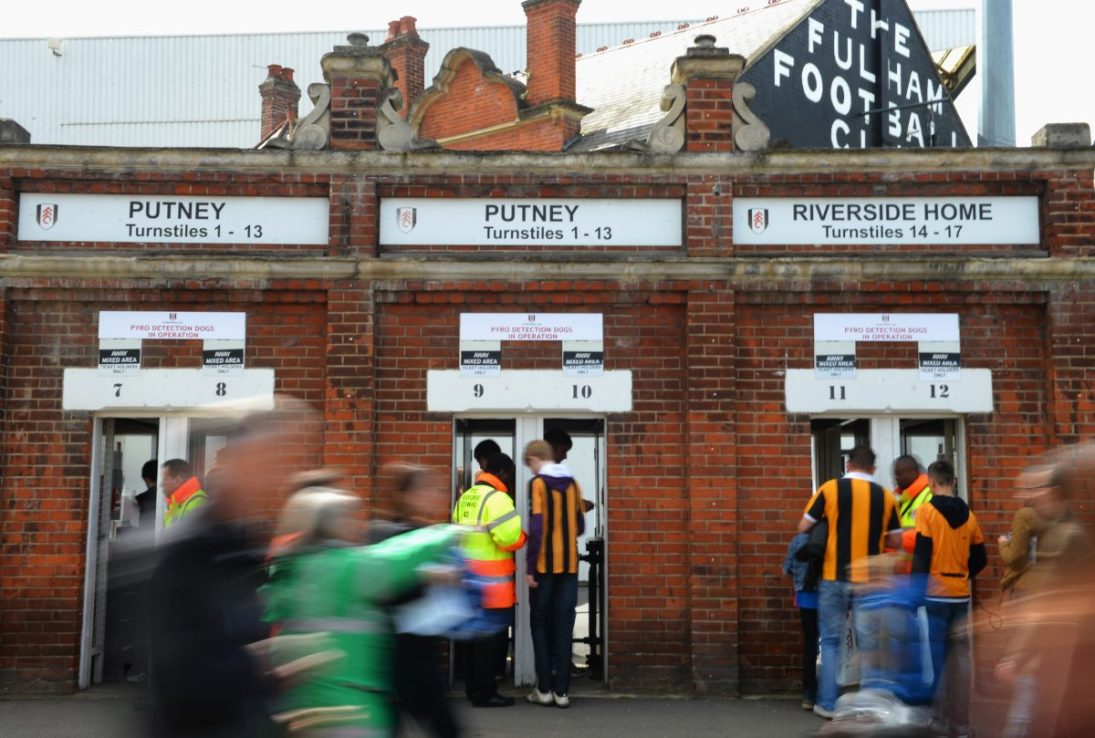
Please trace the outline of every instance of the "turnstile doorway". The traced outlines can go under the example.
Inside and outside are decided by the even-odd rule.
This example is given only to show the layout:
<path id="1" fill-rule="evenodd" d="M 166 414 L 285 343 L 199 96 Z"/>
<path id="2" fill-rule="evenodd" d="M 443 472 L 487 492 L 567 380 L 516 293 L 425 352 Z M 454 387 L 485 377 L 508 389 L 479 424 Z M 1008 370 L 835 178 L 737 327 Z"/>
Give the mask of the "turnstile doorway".
<path id="1" fill-rule="evenodd" d="M 577 544 L 581 555 L 592 547 L 597 557 L 595 561 L 582 560 L 579 569 L 579 603 L 575 626 L 574 669 L 603 679 L 606 663 L 606 623 L 605 556 L 607 510 L 605 421 L 603 417 L 567 417 L 545 414 L 530 414 L 515 417 L 462 417 L 454 419 L 453 472 L 453 504 L 460 492 L 472 484 L 478 467 L 473 455 L 474 448 L 484 440 L 493 439 L 515 462 L 517 472 L 514 493 L 516 509 L 524 516 L 528 510 L 528 487 L 532 473 L 522 462 L 522 450 L 528 442 L 542 438 L 547 431 L 555 429 L 566 431 L 574 443 L 565 462 L 573 473 L 586 499 L 592 500 L 595 506 L 586 516 L 586 531 Z M 525 573 L 525 557 L 517 555 L 518 601 L 512 640 L 512 677 L 516 685 L 531 685 L 536 681 L 529 621 L 527 588 L 521 586 Z M 459 675 L 459 669 L 454 666 L 454 674 Z"/>

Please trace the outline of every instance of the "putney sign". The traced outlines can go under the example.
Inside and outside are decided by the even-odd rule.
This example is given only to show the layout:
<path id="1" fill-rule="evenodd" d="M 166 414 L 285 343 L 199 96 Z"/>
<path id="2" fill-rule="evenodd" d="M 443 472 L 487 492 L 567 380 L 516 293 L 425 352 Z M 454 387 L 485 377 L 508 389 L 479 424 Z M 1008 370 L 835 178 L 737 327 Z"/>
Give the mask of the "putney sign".
<path id="1" fill-rule="evenodd" d="M 22 241 L 152 243 L 294 244 L 324 245 L 328 243 L 329 201 L 325 198 L 183 196 L 165 195 L 100 195 L 45 193 L 25 193 L 21 195 L 18 239 Z"/>
<path id="2" fill-rule="evenodd" d="M 384 246 L 448 245 L 521 246 L 680 247 L 682 243 L 682 208 L 680 200 L 662 199 L 635 200 L 581 199 L 384 198 L 380 207 L 380 243 Z"/>

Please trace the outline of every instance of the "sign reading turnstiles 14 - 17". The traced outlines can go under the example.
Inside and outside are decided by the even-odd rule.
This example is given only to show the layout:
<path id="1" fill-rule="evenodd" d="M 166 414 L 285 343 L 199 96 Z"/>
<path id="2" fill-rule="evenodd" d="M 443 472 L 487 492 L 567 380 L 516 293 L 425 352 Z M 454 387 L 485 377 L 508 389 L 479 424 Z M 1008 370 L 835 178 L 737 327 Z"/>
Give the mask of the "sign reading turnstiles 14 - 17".
<path id="1" fill-rule="evenodd" d="M 1040 243 L 1038 198 L 1034 196 L 988 197 L 954 197 L 914 198 L 736 198 L 733 205 L 734 243 L 751 245 L 880 244 L 951 244 L 966 245 L 989 244 L 1036 245 Z"/>

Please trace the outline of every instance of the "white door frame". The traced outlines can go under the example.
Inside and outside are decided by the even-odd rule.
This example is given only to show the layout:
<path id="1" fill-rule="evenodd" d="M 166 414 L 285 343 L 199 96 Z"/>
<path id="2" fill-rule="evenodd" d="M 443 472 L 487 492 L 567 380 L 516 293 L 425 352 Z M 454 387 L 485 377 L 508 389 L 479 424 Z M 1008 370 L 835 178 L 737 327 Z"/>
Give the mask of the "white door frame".
<path id="1" fill-rule="evenodd" d="M 123 418 L 158 417 L 157 458 L 160 462 L 175 458 L 187 458 L 190 416 L 145 411 L 133 413 L 105 413 L 93 415 L 92 453 L 89 490 L 89 512 L 85 556 L 85 568 L 78 680 L 78 688 L 82 690 L 101 680 L 101 671 L 93 675 L 94 651 L 94 635 L 96 626 L 95 597 L 102 585 L 98 580 L 100 520 L 98 512 L 103 501 L 100 477 L 104 473 L 103 432 L 103 421 Z M 166 502 L 162 493 L 162 467 L 158 465 L 156 485 L 156 513 L 155 530 L 157 538 L 162 531 Z"/>

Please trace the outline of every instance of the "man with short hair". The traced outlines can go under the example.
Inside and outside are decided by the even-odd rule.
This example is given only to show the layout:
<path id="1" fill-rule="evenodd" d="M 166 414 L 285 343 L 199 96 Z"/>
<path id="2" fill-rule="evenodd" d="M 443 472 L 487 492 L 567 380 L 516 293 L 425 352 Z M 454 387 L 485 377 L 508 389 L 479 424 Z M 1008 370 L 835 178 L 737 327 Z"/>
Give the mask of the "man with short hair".
<path id="1" fill-rule="evenodd" d="M 156 494 L 157 471 L 158 467 L 156 459 L 147 460 L 142 466 L 141 475 L 146 486 L 146 490 L 138 494 L 134 498 L 138 506 L 138 529 L 147 534 L 155 529 L 155 519 L 157 503 Z"/>
<path id="2" fill-rule="evenodd" d="M 813 712 L 827 719 L 832 717 L 838 693 L 837 678 L 841 639 L 844 635 L 846 619 L 853 605 L 851 584 L 867 581 L 868 573 L 864 564 L 868 557 L 881 554 L 886 543 L 895 548 L 900 544 L 901 529 L 893 496 L 873 480 L 876 455 L 867 445 L 852 448 L 847 461 L 847 472 L 842 478 L 829 480 L 818 489 L 809 502 L 798 525 L 798 532 L 805 532 L 822 519 L 828 522 L 828 535 L 819 588 L 819 625 L 822 659 L 817 702 Z M 878 647 L 878 630 L 853 613 L 858 645 L 863 652 L 874 653 Z M 875 676 L 867 672 L 864 681 L 869 682 Z"/>
<path id="3" fill-rule="evenodd" d="M 969 735 L 969 683 L 970 679 L 969 642 L 965 626 L 971 594 L 971 581 L 987 562 L 983 535 L 976 518 L 964 501 L 955 495 L 956 482 L 953 465 L 940 459 L 929 466 L 928 475 L 934 492 L 930 501 L 919 510 L 916 519 L 916 539 L 912 570 L 925 588 L 933 674 L 932 690 L 940 707 L 941 716 L 958 737 Z M 938 686 L 946 668 L 946 687 L 941 693 Z"/>
<path id="4" fill-rule="evenodd" d="M 896 485 L 894 492 L 898 499 L 898 512 L 903 529 L 914 529 L 917 510 L 929 501 L 933 495 L 928 475 L 924 473 L 921 464 L 916 457 L 907 454 L 898 457 L 894 463 L 894 478 Z"/>
<path id="5" fill-rule="evenodd" d="M 561 464 L 566 460 L 568 453 L 573 448 L 573 442 L 569 434 L 564 430 L 560 428 L 554 428 L 545 432 L 543 440 L 550 445 L 553 453 L 552 460 L 557 464 Z"/>
<path id="6" fill-rule="evenodd" d="M 491 439 L 485 439 L 477 444 L 473 450 L 473 457 L 479 466 L 480 471 L 484 471 L 486 462 L 493 455 L 503 453 L 498 443 Z"/>
<path id="7" fill-rule="evenodd" d="M 570 680 L 573 632 L 578 586 L 578 538 L 585 530 L 584 512 L 580 489 L 567 467 L 552 461 L 554 451 L 547 441 L 536 440 L 525 447 L 524 460 L 534 475 L 529 484 L 529 514 L 526 580 L 530 590 L 530 616 L 537 680 L 537 684 L 526 699 L 533 704 L 569 707 L 568 691 Z"/>
<path id="8" fill-rule="evenodd" d="M 185 460 L 176 458 L 165 462 L 162 467 L 162 483 L 167 502 L 167 508 L 164 518 L 164 528 L 168 528 L 177 523 L 205 503 L 209 497 L 194 474 L 191 467 Z"/>

